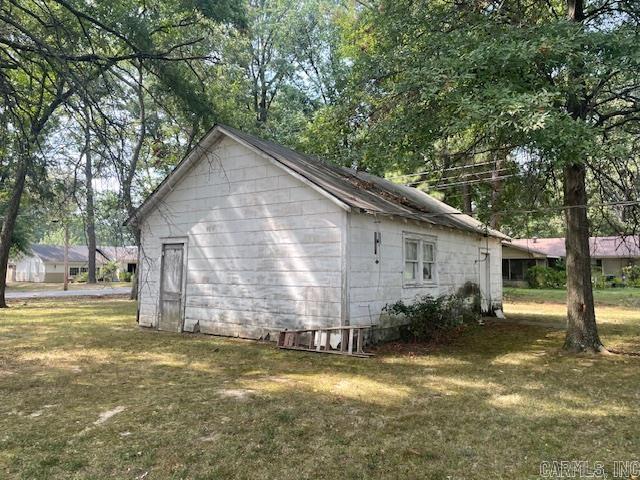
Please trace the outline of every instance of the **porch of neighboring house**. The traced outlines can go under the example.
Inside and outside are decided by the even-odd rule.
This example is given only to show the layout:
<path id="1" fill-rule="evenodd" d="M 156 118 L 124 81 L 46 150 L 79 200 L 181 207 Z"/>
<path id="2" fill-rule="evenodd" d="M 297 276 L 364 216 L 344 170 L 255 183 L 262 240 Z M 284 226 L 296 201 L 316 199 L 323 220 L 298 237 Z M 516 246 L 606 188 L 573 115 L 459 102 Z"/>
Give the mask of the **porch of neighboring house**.
<path id="1" fill-rule="evenodd" d="M 518 287 L 526 286 L 526 273 L 528 269 L 534 266 L 547 266 L 547 259 L 502 259 L 502 270 L 503 284 L 506 286 L 520 286 Z"/>
<path id="2" fill-rule="evenodd" d="M 544 254 L 528 247 L 525 248 L 504 242 L 502 250 L 503 257 L 502 262 L 502 277 L 504 286 L 519 287 L 523 287 L 527 286 L 526 277 L 527 270 L 534 266 L 548 266 L 556 260 L 549 258 Z"/>

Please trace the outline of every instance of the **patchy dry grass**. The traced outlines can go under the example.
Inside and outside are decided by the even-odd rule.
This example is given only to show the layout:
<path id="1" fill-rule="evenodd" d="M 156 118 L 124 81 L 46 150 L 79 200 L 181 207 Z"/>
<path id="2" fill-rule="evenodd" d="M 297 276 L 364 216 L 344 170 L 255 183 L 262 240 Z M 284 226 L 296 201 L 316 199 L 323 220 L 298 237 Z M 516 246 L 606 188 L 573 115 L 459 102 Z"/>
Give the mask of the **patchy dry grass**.
<path id="1" fill-rule="evenodd" d="M 0 478 L 49 479 L 196 479 L 403 478 L 438 479 L 537 478 L 542 460 L 603 460 L 610 470 L 613 460 L 637 460 L 640 389 L 638 382 L 640 359 L 623 356 L 601 357 L 562 355 L 562 332 L 540 327 L 494 324 L 469 329 L 451 345 L 421 354 L 388 354 L 365 360 L 276 350 L 272 345 L 202 336 L 170 334 L 138 329 L 134 322 L 135 305 L 127 300 L 96 300 L 32 301 L 0 314 Z M 609 308 L 600 312 L 603 336 L 608 344 L 640 350 L 640 313 Z M 551 320 L 562 318 L 562 305 L 508 305 L 507 314 Z"/>
<path id="2" fill-rule="evenodd" d="M 20 282 L 7 283 L 7 292 L 24 292 L 55 291 L 63 291 L 63 283 L 52 283 Z M 96 284 L 80 283 L 69 283 L 69 290 L 87 290 L 106 289 L 120 287 L 130 287 L 132 283 L 122 282 L 101 282 Z"/>

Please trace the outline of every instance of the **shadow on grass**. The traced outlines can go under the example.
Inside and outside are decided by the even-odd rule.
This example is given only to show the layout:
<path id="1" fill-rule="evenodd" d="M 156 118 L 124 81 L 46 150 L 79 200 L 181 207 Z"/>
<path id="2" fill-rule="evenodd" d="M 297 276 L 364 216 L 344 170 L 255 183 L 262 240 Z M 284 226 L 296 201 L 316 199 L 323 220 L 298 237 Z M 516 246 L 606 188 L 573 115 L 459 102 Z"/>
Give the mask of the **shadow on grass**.
<path id="1" fill-rule="evenodd" d="M 136 478 L 147 474 L 145 478 L 447 478 L 520 478 L 536 476 L 540 461 L 567 458 L 597 458 L 605 462 L 634 456 L 640 445 L 634 430 L 638 415 L 637 362 L 619 358 L 575 357 L 561 355 L 562 332 L 536 327 L 491 324 L 469 329 L 453 342 L 425 355 L 386 355 L 366 360 L 281 351 L 270 345 L 207 336 L 171 334 L 139 329 L 133 324 L 134 305 L 123 301 L 92 301 L 81 305 L 65 304 L 20 312 L 1 326 L 0 351 L 0 425 L 2 429 L 0 463 L 8 478 Z M 102 424 L 95 424 L 101 412 L 124 409 Z"/>

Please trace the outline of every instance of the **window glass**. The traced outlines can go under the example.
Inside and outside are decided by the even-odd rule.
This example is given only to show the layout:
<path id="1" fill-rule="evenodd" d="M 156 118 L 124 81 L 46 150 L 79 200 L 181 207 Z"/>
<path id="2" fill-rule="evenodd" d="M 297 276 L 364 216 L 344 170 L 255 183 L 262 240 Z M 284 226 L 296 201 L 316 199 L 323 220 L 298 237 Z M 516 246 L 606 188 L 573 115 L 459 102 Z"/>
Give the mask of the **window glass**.
<path id="1" fill-rule="evenodd" d="M 417 279 L 418 262 L 406 262 L 405 264 L 404 275 L 405 280 L 414 281 Z"/>
<path id="2" fill-rule="evenodd" d="M 429 243 L 424 243 L 423 246 L 423 257 L 424 261 L 429 262 L 433 262 L 434 260 L 434 245 Z"/>
<path id="3" fill-rule="evenodd" d="M 407 261 L 418 261 L 418 242 L 413 240 L 406 240 L 405 245 L 405 257 Z"/>
<path id="4" fill-rule="evenodd" d="M 423 279 L 426 280 L 432 280 L 432 269 L 433 265 L 434 264 L 425 262 L 424 264 L 423 262 Z"/>
<path id="5" fill-rule="evenodd" d="M 436 250 L 435 243 L 427 239 L 413 237 L 405 239 L 404 256 L 404 280 L 411 283 L 415 283 L 419 285 L 425 282 L 430 282 L 435 280 L 436 266 L 435 267 L 436 255 Z"/>

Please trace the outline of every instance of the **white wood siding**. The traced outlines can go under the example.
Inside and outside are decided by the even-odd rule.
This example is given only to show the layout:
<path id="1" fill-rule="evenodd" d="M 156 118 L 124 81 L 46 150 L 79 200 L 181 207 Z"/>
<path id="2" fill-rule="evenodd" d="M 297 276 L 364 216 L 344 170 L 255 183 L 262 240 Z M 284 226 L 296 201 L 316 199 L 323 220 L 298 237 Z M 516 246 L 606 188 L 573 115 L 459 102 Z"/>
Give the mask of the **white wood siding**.
<path id="1" fill-rule="evenodd" d="M 191 331 L 197 321 L 202 332 L 257 338 L 278 329 L 340 324 L 342 293 L 342 230 L 346 212 L 322 195 L 259 155 L 230 139 L 225 139 L 208 151 L 142 223 L 142 242 L 140 270 L 140 325 L 157 326 L 158 306 L 158 284 L 162 238 L 186 236 L 188 243 L 186 252 L 187 270 L 184 330 Z"/>
<path id="2" fill-rule="evenodd" d="M 454 230 L 384 217 L 351 213 L 349 238 L 350 244 L 350 323 L 355 324 L 378 323 L 382 308 L 387 304 L 395 302 L 400 299 L 411 301 L 418 296 L 429 294 L 433 296 L 448 293 L 453 293 L 469 281 L 479 285 L 480 265 L 480 249 L 488 246 L 490 254 L 491 293 L 493 305 L 498 305 L 502 303 L 501 247 L 499 240 Z M 436 281 L 434 285 L 420 287 L 403 287 L 403 232 L 437 237 L 437 267 Z M 374 231 L 381 232 L 380 252 L 377 265 L 374 253 Z"/>
<path id="3" fill-rule="evenodd" d="M 40 283 L 45 281 L 46 270 L 45 265 L 39 257 L 33 256 L 27 256 L 20 259 L 16 263 L 16 267 L 15 282 L 35 282 Z M 61 268 L 60 272 L 63 272 L 61 263 Z"/>

